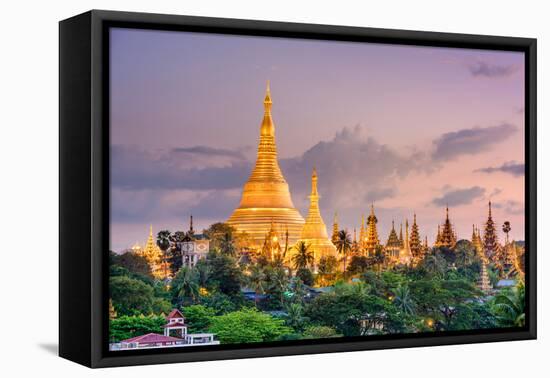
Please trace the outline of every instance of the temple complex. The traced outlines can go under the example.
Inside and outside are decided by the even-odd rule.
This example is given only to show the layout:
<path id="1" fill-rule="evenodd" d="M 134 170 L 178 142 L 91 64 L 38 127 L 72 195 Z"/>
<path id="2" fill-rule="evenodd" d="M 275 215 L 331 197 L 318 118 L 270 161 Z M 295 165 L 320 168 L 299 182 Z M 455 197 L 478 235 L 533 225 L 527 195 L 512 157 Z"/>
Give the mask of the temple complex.
<path id="1" fill-rule="evenodd" d="M 270 90 L 268 82 L 264 103 L 264 114 L 260 129 L 260 137 L 256 163 L 248 180 L 244 186 L 240 203 L 238 207 L 226 222 L 239 231 L 244 231 L 249 235 L 254 247 L 258 248 L 262 246 L 266 236 L 272 227 L 281 227 L 288 231 L 289 243 L 293 245 L 298 241 L 305 221 L 300 213 L 294 206 L 288 184 L 283 176 L 278 163 L 275 139 L 275 126 L 271 115 L 272 103 Z"/>
<path id="2" fill-rule="evenodd" d="M 315 264 L 317 264 L 320 258 L 329 255 L 336 256 L 336 248 L 335 246 L 328 236 L 325 224 L 320 213 L 319 204 L 319 200 L 320 196 L 317 189 L 318 179 L 317 173 L 314 167 L 312 175 L 311 194 L 309 195 L 310 203 L 309 210 L 301 233 L 300 240 L 306 243 L 314 254 Z"/>

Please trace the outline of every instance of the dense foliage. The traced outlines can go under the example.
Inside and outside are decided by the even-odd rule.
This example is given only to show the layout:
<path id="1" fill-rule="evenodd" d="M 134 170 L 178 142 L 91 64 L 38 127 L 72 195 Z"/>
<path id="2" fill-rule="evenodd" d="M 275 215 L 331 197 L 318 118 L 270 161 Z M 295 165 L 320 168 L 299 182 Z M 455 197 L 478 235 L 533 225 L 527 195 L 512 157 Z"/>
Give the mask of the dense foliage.
<path id="1" fill-rule="evenodd" d="M 370 256 L 352 255 L 349 233 L 339 232 L 337 243 L 338 257 L 323 257 L 314 268 L 313 251 L 303 242 L 290 250 L 291 256 L 285 264 L 279 259 L 271 261 L 264 258 L 242 259 L 237 252 L 244 238 L 227 225 L 218 222 L 205 231 L 211 239 L 211 251 L 194 267 L 178 266 L 170 281 L 155 281 L 145 260 L 129 252 L 121 255 L 110 254 L 110 295 L 117 317 L 111 320 L 110 337 L 115 341 L 150 332 L 161 333 L 165 315 L 174 307 L 182 310 L 191 333 L 211 332 L 223 343 L 239 343 L 384 334 L 450 331 L 521 326 L 525 324 L 525 288 L 521 283 L 516 287 L 497 291 L 488 296 L 477 288 L 481 270 L 481 262 L 469 241 L 462 240 L 453 248 L 433 248 L 414 267 L 388 264 L 382 251 L 378 250 Z M 159 235 L 159 245 L 170 259 L 174 257 L 168 242 L 188 237 L 185 233 L 165 234 Z M 493 286 L 499 278 L 497 268 L 489 264 L 488 273 Z"/>

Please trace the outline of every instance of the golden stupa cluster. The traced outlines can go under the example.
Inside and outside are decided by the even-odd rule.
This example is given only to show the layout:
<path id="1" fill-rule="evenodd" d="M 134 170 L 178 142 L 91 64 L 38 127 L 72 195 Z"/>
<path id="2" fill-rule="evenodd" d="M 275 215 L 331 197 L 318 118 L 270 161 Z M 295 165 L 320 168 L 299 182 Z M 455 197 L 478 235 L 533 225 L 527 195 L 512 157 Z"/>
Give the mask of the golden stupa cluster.
<path id="1" fill-rule="evenodd" d="M 310 202 L 308 213 L 305 219 L 294 206 L 288 184 L 279 166 L 275 136 L 275 126 L 272 115 L 272 100 L 268 81 L 264 104 L 264 113 L 260 128 L 260 136 L 256 162 L 250 176 L 244 185 L 240 202 L 227 221 L 239 234 L 246 236 L 246 249 L 269 260 L 279 259 L 289 264 L 292 260 L 292 253 L 302 241 L 314 255 L 313 269 L 317 267 L 322 258 L 330 256 L 344 262 L 339 269 L 346 269 L 344 257 L 362 256 L 372 258 L 382 257 L 385 266 L 405 265 L 416 266 L 423 260 L 432 247 L 454 250 L 457 245 L 458 237 L 446 206 L 444 221 L 438 226 L 434 244 L 430 248 L 426 234 L 422 239 L 415 213 L 409 226 L 408 218 L 401 222 L 398 234 L 394 220 L 385 243 L 380 238 L 377 227 L 378 221 L 373 203 L 367 218 L 363 215 L 360 220 L 359 233 L 354 228 L 352 237 L 339 227 L 337 214 L 335 214 L 330 238 L 320 211 L 320 195 L 318 189 L 318 173 L 312 166 Z M 492 264 L 501 271 L 504 278 L 516 274 L 523 274 L 525 249 L 514 242 L 508 242 L 509 223 L 505 221 L 503 230 L 506 234 L 505 245 L 499 245 L 495 223 L 492 218 L 491 202 L 483 233 L 474 225 L 470 242 L 482 262 L 481 277 L 478 286 L 487 293 L 490 289 L 487 265 Z M 167 279 L 167 262 L 162 260 L 163 253 L 154 241 L 152 226 L 145 247 L 134 246 L 134 251 L 146 258 L 156 278 Z"/>
<path id="2" fill-rule="evenodd" d="M 226 222 L 240 232 L 246 234 L 250 242 L 250 247 L 265 254 L 271 259 L 284 253 L 300 242 L 304 242 L 314 254 L 316 265 L 322 257 L 337 255 L 338 235 L 339 229 L 336 215 L 331 238 L 329 236 L 319 208 L 318 176 L 316 169 L 312 167 L 310 203 L 306 220 L 294 206 L 288 185 L 280 169 L 277 158 L 277 148 L 275 138 L 275 126 L 272 115 L 272 100 L 268 82 L 264 103 L 264 114 L 260 129 L 260 136 L 256 163 L 248 180 L 244 186 L 240 204 Z M 363 254 L 371 257 L 380 249 L 389 256 L 393 263 L 409 264 L 421 258 L 427 248 L 427 239 L 421 244 L 415 215 L 409 238 L 408 220 L 405 224 L 405 238 L 401 227 L 399 239 L 393 226 L 386 246 L 382 245 L 379 239 L 376 225 L 378 221 L 374 212 L 374 206 L 372 206 L 366 224 L 363 216 L 358 241 L 355 231 L 350 254 L 354 255 Z"/>
<path id="3" fill-rule="evenodd" d="M 260 136 L 256 163 L 248 180 L 244 186 L 240 203 L 226 222 L 249 237 L 251 248 L 265 254 L 268 259 L 280 255 L 300 242 L 304 242 L 314 253 L 316 263 L 324 256 L 336 256 L 340 235 L 337 215 L 335 214 L 331 237 L 329 237 L 319 207 L 318 177 L 316 169 L 312 167 L 310 203 L 306 220 L 294 206 L 288 185 L 278 164 L 275 136 L 275 126 L 272 115 L 272 99 L 268 82 L 264 103 L 264 114 L 260 129 Z M 385 244 L 380 240 L 377 229 L 378 220 L 375 214 L 374 205 L 371 205 L 370 213 L 366 219 L 362 217 L 358 237 L 355 228 L 351 242 L 350 255 L 374 256 L 378 253 L 384 255 L 387 265 L 403 264 L 416 266 L 430 249 L 427 236 L 421 237 L 415 213 L 410 228 L 408 218 L 400 226 L 398 236 L 393 220 L 391 230 Z M 485 229 L 484 239 L 482 241 L 479 230 L 475 231 L 471 242 L 482 255 L 484 263 L 508 260 L 519 260 L 510 256 L 504 256 L 511 248 L 499 246 L 489 203 L 489 214 Z M 447 206 L 445 220 L 438 228 L 433 247 L 454 249 L 459 238 L 449 217 L 449 210 Z"/>

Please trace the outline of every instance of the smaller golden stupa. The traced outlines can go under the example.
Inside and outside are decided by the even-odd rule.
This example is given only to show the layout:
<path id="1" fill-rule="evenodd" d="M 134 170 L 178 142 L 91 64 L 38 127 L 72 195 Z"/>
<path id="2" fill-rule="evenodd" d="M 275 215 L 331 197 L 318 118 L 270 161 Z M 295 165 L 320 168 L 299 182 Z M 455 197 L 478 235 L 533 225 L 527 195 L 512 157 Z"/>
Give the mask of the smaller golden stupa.
<path id="1" fill-rule="evenodd" d="M 318 181 L 317 171 L 313 168 L 312 179 L 312 186 L 311 193 L 309 197 L 310 201 L 309 211 L 299 239 L 309 246 L 309 250 L 313 251 L 316 265 L 321 257 L 336 254 L 336 247 L 328 236 L 325 224 L 320 213 L 319 204 L 319 196 L 317 187 Z"/>

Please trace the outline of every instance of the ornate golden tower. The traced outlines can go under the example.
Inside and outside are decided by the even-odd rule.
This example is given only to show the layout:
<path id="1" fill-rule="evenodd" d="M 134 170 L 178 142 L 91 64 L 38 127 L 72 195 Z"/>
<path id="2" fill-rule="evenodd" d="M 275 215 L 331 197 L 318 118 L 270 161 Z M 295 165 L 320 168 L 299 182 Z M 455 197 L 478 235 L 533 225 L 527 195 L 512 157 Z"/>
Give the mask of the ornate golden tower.
<path id="1" fill-rule="evenodd" d="M 446 216 L 442 230 L 438 225 L 438 234 L 436 238 L 436 242 L 435 247 L 442 247 L 453 248 L 456 244 L 457 240 L 457 236 L 455 231 L 450 221 L 449 216 L 449 209 L 447 205 L 446 210 Z"/>
<path id="2" fill-rule="evenodd" d="M 374 207 L 375 206 L 371 205 L 371 209 L 369 217 L 367 219 L 367 226 L 366 237 L 365 248 L 369 256 L 375 253 L 376 249 L 380 244 L 378 236 L 377 229 L 376 225 L 378 220 L 377 219 L 374 212 Z"/>
<path id="3" fill-rule="evenodd" d="M 260 130 L 260 137 L 256 164 L 250 176 L 243 189 L 241 201 L 239 206 L 226 222 L 240 231 L 248 233 L 254 247 L 258 248 L 262 246 L 265 236 L 270 230 L 272 221 L 277 228 L 288 229 L 290 246 L 298 241 L 304 222 L 303 218 L 292 202 L 289 187 L 280 169 L 277 158 L 277 150 L 275 140 L 275 127 L 271 114 L 272 101 L 268 81 L 264 105 L 264 115 Z"/>
<path id="4" fill-rule="evenodd" d="M 328 236 L 325 224 L 320 213 L 319 206 L 319 196 L 317 187 L 318 179 L 317 174 L 315 169 L 313 169 L 312 178 L 312 186 L 311 193 L 309 197 L 310 201 L 309 211 L 299 239 L 310 246 L 310 250 L 314 252 L 315 262 L 317 263 L 321 257 L 330 255 L 334 256 L 336 253 L 336 248 Z"/>
<path id="5" fill-rule="evenodd" d="M 392 219 L 392 228 L 388 237 L 385 249 L 387 255 L 392 263 L 394 263 L 398 260 L 399 256 L 399 252 L 402 248 L 402 244 L 397 235 L 395 228 L 394 222 Z"/>

